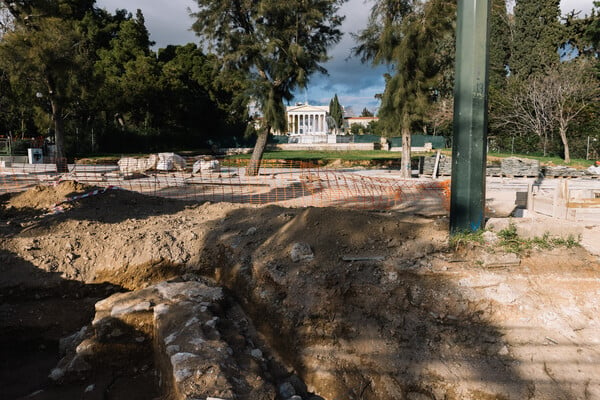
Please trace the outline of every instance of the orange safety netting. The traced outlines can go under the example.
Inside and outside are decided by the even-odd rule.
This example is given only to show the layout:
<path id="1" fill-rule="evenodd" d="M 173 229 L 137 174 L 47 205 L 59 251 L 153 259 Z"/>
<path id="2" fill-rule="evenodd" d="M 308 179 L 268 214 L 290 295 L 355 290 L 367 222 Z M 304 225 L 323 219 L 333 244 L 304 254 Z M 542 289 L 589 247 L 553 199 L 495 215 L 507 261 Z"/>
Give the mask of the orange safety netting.
<path id="1" fill-rule="evenodd" d="M 122 172 L 117 165 L 59 164 L 59 168 L 54 164 L 28 164 L 8 163 L 0 167 L 0 193 L 23 191 L 37 185 L 51 185 L 67 179 L 102 188 L 113 187 L 163 197 L 186 200 L 241 203 L 246 204 L 275 204 L 292 207 L 342 207 L 358 209 L 385 210 L 400 208 L 436 207 L 442 210 L 449 210 L 449 180 L 443 181 L 411 179 L 399 179 L 397 171 L 383 171 L 323 168 L 308 162 L 284 160 L 262 160 L 259 176 L 247 175 L 248 160 L 232 159 L 220 160 L 218 170 L 191 172 L 194 159 L 190 159 L 187 167 L 177 171 L 156 171 Z"/>

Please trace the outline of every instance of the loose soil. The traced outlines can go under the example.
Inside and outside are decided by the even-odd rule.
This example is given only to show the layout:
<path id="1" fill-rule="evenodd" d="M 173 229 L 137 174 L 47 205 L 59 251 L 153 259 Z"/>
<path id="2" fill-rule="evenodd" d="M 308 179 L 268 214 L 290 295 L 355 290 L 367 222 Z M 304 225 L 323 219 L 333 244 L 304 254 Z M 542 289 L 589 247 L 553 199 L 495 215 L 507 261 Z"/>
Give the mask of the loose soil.
<path id="1" fill-rule="evenodd" d="M 227 306 L 213 312 L 220 317 L 221 336 L 240 366 L 224 378 L 231 383 L 243 377 L 253 388 L 226 398 L 289 399 L 281 390 L 281 382 L 298 381 L 295 399 L 449 399 L 600 399 L 600 264 L 581 247 L 534 250 L 522 255 L 521 264 L 491 269 L 481 267 L 487 254 L 502 250 L 468 243 L 455 250 L 448 247 L 447 220 L 395 212 L 374 212 L 319 208 L 294 209 L 271 206 L 252 207 L 229 204 L 191 203 L 151 197 L 120 190 L 111 190 L 53 207 L 73 196 L 92 192 L 93 188 L 69 181 L 0 198 L 0 379 L 3 399 L 154 399 L 172 398 L 161 385 L 150 330 L 121 327 L 133 340 L 90 358 L 78 374 L 55 380 L 47 378 L 64 354 L 65 339 L 93 321 L 95 303 L 115 293 L 137 291 L 163 281 L 177 282 L 198 281 L 225 288 Z M 304 260 L 292 261 L 291 251 L 298 242 L 309 246 L 312 252 Z M 258 346 L 269 362 L 257 366 L 242 355 Z M 226 383 L 212 382 L 216 392 Z"/>

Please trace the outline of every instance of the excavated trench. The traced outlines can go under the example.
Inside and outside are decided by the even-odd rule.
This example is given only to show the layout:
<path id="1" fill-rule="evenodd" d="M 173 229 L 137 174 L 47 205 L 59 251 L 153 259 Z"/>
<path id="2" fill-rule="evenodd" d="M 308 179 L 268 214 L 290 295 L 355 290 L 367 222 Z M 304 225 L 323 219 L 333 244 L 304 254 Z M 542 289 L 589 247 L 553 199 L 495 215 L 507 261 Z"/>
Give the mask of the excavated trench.
<path id="1" fill-rule="evenodd" d="M 388 270 L 380 262 L 370 260 L 326 266 L 317 265 L 311 260 L 284 265 L 273 260 L 254 262 L 242 243 L 237 240 L 215 240 L 216 246 L 204 246 L 200 257 L 204 262 L 194 265 L 178 265 L 165 261 L 126 266 L 121 274 L 95 270 L 96 260 L 78 269 L 86 272 L 81 281 L 60 279 L 57 274 L 74 273 L 68 268 L 50 273 L 53 279 L 42 277 L 3 292 L 3 307 L 15 315 L 32 315 L 31 322 L 3 330 L 1 342 L 6 350 L 2 377 L 9 398 L 62 399 L 81 393 L 105 399 L 193 398 L 260 399 L 438 399 L 437 393 L 449 393 L 442 379 L 433 375 L 423 384 L 423 374 L 410 366 L 433 357 L 435 352 L 443 352 L 447 336 L 473 354 L 465 356 L 484 359 L 497 354 L 502 344 L 500 333 L 481 321 L 486 306 L 478 305 L 475 314 L 470 311 L 471 305 L 440 280 L 414 271 L 427 265 L 427 251 L 418 253 L 415 259 L 403 258 L 404 271 Z M 185 285 L 202 283 L 201 291 L 223 288 L 223 297 L 211 302 L 185 297 L 171 301 L 146 295 L 158 285 Z M 185 342 L 209 343 L 210 350 L 192 351 L 178 348 Z M 168 317 L 165 323 L 156 309 L 168 303 Z M 201 328 L 183 332 L 178 328 L 191 323 Z M 193 361 L 178 365 L 181 353 Z M 29 376 L 28 383 L 13 379 L 15 375 Z M 506 368 L 501 359 L 488 368 Z M 114 298 L 121 299 L 107 307 L 101 305 Z M 169 326 L 183 338 L 174 338 Z M 182 286 L 176 292 L 185 293 L 189 288 Z M 96 279 L 104 284 L 84 283 Z M 395 375 L 398 368 L 402 374 L 400 379 Z M 40 310 L 42 304 L 52 312 Z"/>
<path id="2" fill-rule="evenodd" d="M 315 400 L 322 399 L 407 400 L 600 398 L 600 384 L 594 380 L 598 346 L 594 345 L 594 311 L 599 305 L 598 264 L 580 249 L 559 249 L 536 262 L 527 260 L 527 276 L 518 269 L 485 270 L 473 260 L 482 255 L 470 248 L 462 252 L 448 251 L 446 220 L 411 215 L 329 209 L 287 209 L 279 207 L 245 207 L 228 204 L 193 204 L 150 198 L 126 192 L 117 192 L 75 203 L 62 214 L 45 216 L 24 208 L 13 199 L 5 201 L 0 227 L 0 343 L 3 354 L 0 379 L 4 399 L 59 399 L 238 399 Z M 572 290 L 577 303 L 568 304 L 561 315 L 553 296 L 559 291 Z M 568 334 L 574 344 L 571 348 L 552 344 Z M 573 330 L 558 335 L 558 320 Z M 581 375 L 566 385 L 569 370 Z M 551 338 L 543 347 L 538 342 L 539 336 Z M 60 184 L 50 196 L 55 203 Z M 44 193 L 39 189 L 34 195 L 37 202 Z M 555 360 L 574 360 L 568 365 Z M 64 196 L 78 188 L 68 187 Z"/>

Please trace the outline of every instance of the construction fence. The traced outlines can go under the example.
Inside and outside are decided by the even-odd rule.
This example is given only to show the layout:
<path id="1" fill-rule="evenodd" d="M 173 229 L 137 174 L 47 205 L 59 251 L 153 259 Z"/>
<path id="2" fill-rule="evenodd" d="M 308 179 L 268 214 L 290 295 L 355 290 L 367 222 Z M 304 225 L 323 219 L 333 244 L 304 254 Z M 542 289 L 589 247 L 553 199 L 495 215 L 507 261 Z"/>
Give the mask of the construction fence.
<path id="1" fill-rule="evenodd" d="M 400 179 L 398 171 L 380 171 L 320 167 L 308 162 L 281 160 L 262 160 L 259 175 L 251 176 L 248 172 L 248 159 L 218 159 L 217 167 L 210 170 L 192 170 L 193 158 L 186 163 L 187 167 L 168 171 L 153 169 L 136 172 L 123 172 L 118 165 L 110 164 L 26 164 L 8 163 L 0 166 L 0 193 L 11 193 L 24 191 L 39 185 L 55 185 L 62 181 L 74 181 L 98 188 L 117 188 L 165 198 L 196 201 L 226 202 L 259 205 L 275 204 L 290 207 L 339 207 L 374 210 L 409 209 L 415 210 L 424 209 L 444 214 L 449 208 L 449 180 L 415 179 Z"/>

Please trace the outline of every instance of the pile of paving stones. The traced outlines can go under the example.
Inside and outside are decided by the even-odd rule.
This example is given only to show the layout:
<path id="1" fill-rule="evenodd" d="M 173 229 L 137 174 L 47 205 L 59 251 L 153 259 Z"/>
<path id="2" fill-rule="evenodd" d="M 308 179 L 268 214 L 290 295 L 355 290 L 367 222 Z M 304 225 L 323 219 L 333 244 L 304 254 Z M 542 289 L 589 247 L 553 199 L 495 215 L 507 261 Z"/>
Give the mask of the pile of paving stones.
<path id="1" fill-rule="evenodd" d="M 539 160 L 512 157 L 501 159 L 501 173 L 503 176 L 514 177 L 538 177 L 540 170 L 540 165 Z"/>

